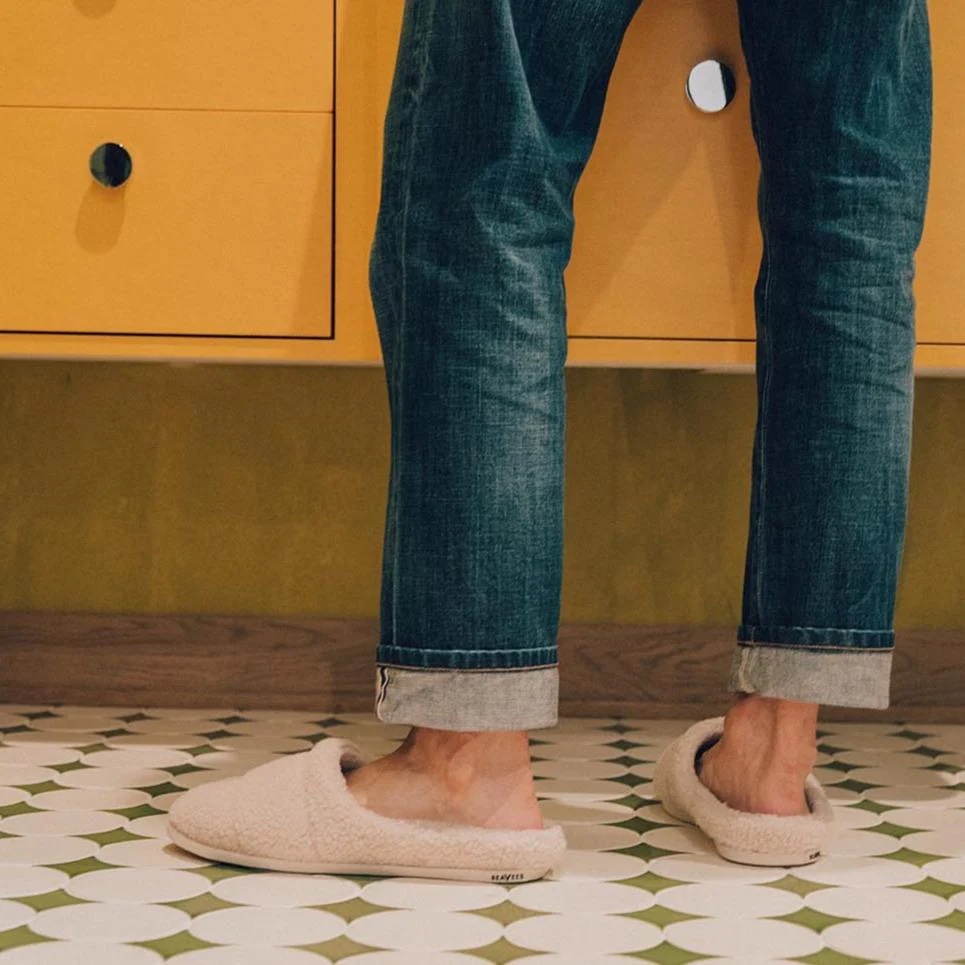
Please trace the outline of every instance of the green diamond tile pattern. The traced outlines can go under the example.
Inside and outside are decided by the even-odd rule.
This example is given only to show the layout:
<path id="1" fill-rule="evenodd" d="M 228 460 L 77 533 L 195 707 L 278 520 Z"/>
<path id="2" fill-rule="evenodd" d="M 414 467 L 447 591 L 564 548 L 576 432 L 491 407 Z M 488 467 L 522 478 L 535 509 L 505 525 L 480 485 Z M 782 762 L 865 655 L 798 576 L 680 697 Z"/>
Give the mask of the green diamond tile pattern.
<path id="1" fill-rule="evenodd" d="M 373 715 L 208 708 L 113 708 L 0 704 L 0 965 L 154 965 L 325 965 L 467 965 L 474 962 L 569 965 L 799 962 L 805 965 L 965 962 L 965 726 L 904 723 L 821 724 L 818 769 L 837 813 L 839 833 L 828 856 L 805 868 L 748 869 L 722 860 L 705 837 L 668 816 L 651 793 L 653 766 L 666 744 L 691 722 L 616 718 L 561 719 L 559 727 L 531 733 L 537 792 L 545 816 L 562 824 L 570 844 L 563 864 L 542 881 L 511 885 L 367 876 L 284 874 L 207 861 L 186 853 L 167 840 L 163 819 L 172 802 L 188 787 L 231 771 L 236 751 L 264 757 L 306 751 L 327 736 L 349 736 L 374 758 L 396 746 L 408 729 L 379 723 Z M 100 796 L 94 808 L 79 793 L 96 788 Z"/>

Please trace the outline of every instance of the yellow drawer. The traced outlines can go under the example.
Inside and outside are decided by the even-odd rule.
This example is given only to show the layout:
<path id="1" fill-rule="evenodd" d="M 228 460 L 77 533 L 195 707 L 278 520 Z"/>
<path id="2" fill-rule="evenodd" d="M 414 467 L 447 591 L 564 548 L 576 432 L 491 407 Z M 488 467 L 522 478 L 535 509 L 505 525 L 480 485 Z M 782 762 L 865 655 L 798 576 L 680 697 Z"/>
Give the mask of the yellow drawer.
<path id="1" fill-rule="evenodd" d="M 576 231 L 566 277 L 570 365 L 657 365 L 753 369 L 756 337 L 753 296 L 762 248 L 755 201 L 760 167 L 750 125 L 747 72 L 740 40 L 736 7 L 730 4 L 646 0 L 628 28 L 612 77 L 598 140 L 574 198 Z M 376 332 L 367 287 L 368 258 L 378 209 L 384 123 L 405 0 L 339 0 L 338 6 L 337 167 L 337 314 Z M 931 196 L 918 260 L 917 369 L 965 371 L 965 276 L 959 271 L 965 256 L 965 166 L 965 85 L 958 82 L 957 46 L 965 28 L 965 2 L 936 0 L 930 6 L 935 82 L 935 130 Z M 731 65 L 737 78 L 737 97 L 722 113 L 704 115 L 688 104 L 683 88 L 691 66 L 713 55 Z"/>
<path id="2" fill-rule="evenodd" d="M 755 339 L 753 294 L 762 248 L 755 202 L 760 166 L 749 123 L 749 81 L 740 41 L 736 5 L 662 3 L 643 6 L 628 30 L 614 70 L 598 141 L 575 196 L 576 235 L 566 276 L 571 336 L 584 338 L 689 339 Z M 965 85 L 960 83 L 959 44 L 965 30 L 965 4 L 952 0 L 934 0 L 930 7 L 934 70 L 935 121 L 931 190 L 917 266 L 916 334 L 919 345 L 965 345 L 965 279 L 960 270 L 965 254 L 965 169 L 960 160 L 965 149 Z M 722 113 L 703 115 L 686 102 L 682 88 L 690 66 L 713 54 L 730 64 L 737 78 L 737 97 Z M 942 364 L 938 355 L 928 364 Z"/>
<path id="3" fill-rule="evenodd" d="M 965 151 L 965 87 L 961 79 L 961 39 L 965 34 L 965 5 L 958 0 L 932 0 L 929 7 L 933 56 L 934 110 L 931 181 L 922 242 L 918 253 L 915 289 L 917 304 L 916 331 L 918 343 L 932 343 L 937 347 L 965 346 L 965 276 L 962 272 L 965 256 L 965 169 L 961 159 Z"/>
<path id="4" fill-rule="evenodd" d="M 736 4 L 659 2 L 650 7 L 645 3 L 627 30 L 611 79 L 599 136 L 574 198 L 575 233 L 572 256 L 565 275 L 568 304 L 568 332 L 575 338 L 755 340 L 752 294 L 761 254 L 755 199 L 759 165 L 749 121 L 748 77 L 739 36 Z M 688 102 L 684 85 L 692 67 L 712 56 L 731 67 L 737 84 L 735 99 L 720 113 L 704 114 Z"/>
<path id="5" fill-rule="evenodd" d="M 48 0 L 0 3 L 0 35 L 3 39 L 3 65 L 0 71 L 0 105 L 20 106 L 208 108 L 212 109 L 333 111 L 334 21 L 333 0 L 223 0 L 146 2 L 55 2 Z"/>
<path id="6" fill-rule="evenodd" d="M 1 108 L 0 143 L 4 144 L 0 199 L 5 228 L 0 234 L 0 262 L 4 267 L 4 284 L 0 294 L 0 331 L 331 338 L 332 332 L 332 113 L 312 113 L 91 110 Z M 133 166 L 129 178 L 118 187 L 104 187 L 90 172 L 89 157 L 104 142 L 119 142 L 130 154 Z"/>

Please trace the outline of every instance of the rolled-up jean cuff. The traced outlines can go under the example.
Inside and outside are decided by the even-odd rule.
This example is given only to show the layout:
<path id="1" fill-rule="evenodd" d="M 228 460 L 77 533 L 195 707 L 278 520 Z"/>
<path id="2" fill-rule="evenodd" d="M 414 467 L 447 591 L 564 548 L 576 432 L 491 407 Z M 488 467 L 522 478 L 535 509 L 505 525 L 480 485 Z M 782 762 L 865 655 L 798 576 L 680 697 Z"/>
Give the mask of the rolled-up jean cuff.
<path id="1" fill-rule="evenodd" d="M 889 706 L 893 649 L 795 649 L 785 645 L 739 644 L 735 650 L 727 685 L 729 691 L 755 693 L 781 699 L 849 707 L 883 709 Z"/>
<path id="2" fill-rule="evenodd" d="M 525 730 L 554 727 L 558 722 L 559 665 L 527 669 L 445 670 L 409 669 L 376 664 L 376 717 L 384 722 L 457 731 L 494 731 Z"/>

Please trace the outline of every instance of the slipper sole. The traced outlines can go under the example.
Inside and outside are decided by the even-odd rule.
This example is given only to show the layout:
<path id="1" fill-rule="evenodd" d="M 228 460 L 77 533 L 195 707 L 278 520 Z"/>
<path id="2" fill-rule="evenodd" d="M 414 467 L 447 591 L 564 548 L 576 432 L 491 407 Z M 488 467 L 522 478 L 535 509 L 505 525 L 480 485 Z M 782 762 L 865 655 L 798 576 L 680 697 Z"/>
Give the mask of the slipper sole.
<path id="1" fill-rule="evenodd" d="M 721 856 L 734 863 L 756 866 L 775 867 L 793 867 L 811 864 L 818 860 L 822 855 L 822 851 L 790 853 L 769 853 L 738 849 L 719 843 L 715 843 L 716 849 Z"/>
<path id="2" fill-rule="evenodd" d="M 420 866 L 406 866 L 370 863 L 307 862 L 240 853 L 215 847 L 192 839 L 178 830 L 174 825 L 169 823 L 167 828 L 169 837 L 172 842 L 190 853 L 216 861 L 273 871 L 318 874 L 344 874 L 394 877 L 398 876 L 495 883 L 517 883 L 533 881 L 545 877 L 553 868 L 517 869 L 511 871 L 470 868 L 455 868 Z"/>

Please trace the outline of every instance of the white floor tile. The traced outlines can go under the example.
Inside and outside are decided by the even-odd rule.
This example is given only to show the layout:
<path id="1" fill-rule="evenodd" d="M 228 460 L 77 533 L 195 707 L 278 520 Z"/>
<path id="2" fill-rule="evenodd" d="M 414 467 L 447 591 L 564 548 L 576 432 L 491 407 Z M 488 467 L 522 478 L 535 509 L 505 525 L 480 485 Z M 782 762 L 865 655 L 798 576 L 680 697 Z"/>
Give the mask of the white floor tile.
<path id="1" fill-rule="evenodd" d="M 515 945 L 536 951 L 564 952 L 586 956 L 645 950 L 654 947 L 664 941 L 661 929 L 651 923 L 630 918 L 604 915 L 582 914 L 559 915 L 549 914 L 519 920 L 506 927 L 506 938 Z"/>

